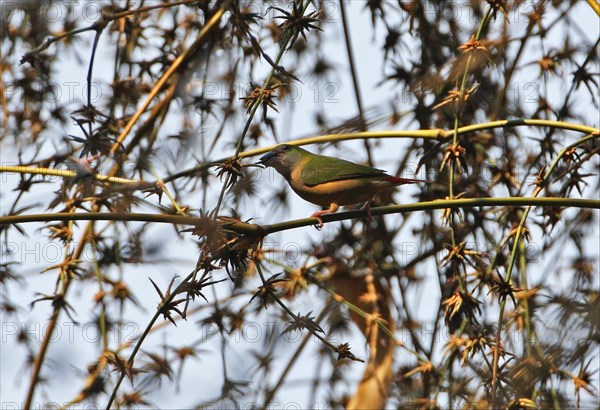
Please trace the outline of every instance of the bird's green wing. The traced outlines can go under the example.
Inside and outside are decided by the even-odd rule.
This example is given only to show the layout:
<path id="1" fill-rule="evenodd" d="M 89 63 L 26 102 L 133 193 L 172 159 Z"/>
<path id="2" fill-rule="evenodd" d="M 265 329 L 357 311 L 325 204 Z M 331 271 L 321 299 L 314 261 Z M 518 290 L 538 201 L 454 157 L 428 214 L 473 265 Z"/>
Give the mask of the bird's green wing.
<path id="1" fill-rule="evenodd" d="M 312 155 L 310 159 L 305 163 L 301 172 L 302 179 L 305 185 L 310 186 L 314 186 L 328 182 L 377 177 L 386 176 L 385 171 L 362 165 L 336 158 L 318 155 Z"/>

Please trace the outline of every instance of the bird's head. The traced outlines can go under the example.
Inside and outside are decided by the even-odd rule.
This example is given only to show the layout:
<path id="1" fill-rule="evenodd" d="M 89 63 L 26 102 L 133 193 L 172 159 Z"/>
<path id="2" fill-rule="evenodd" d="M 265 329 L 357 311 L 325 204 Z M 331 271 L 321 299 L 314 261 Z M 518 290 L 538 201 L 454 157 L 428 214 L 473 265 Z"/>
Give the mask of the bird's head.
<path id="1" fill-rule="evenodd" d="M 289 175 L 290 171 L 299 163 L 307 152 L 301 148 L 287 144 L 279 145 L 263 156 L 259 160 L 257 163 L 265 166 L 266 167 L 272 167 L 280 173 L 285 176 Z"/>

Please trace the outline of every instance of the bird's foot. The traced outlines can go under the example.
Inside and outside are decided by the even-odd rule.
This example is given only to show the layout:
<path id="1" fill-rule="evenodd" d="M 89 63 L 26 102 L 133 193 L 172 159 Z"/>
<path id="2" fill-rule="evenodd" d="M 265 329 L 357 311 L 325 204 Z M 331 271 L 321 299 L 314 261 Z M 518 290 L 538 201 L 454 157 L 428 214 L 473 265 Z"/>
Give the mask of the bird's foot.
<path id="1" fill-rule="evenodd" d="M 321 217 L 322 215 L 330 213 L 328 210 L 324 210 L 326 211 L 317 211 L 312 214 L 311 217 L 317 218 L 317 223 L 315 226 L 317 230 L 321 230 L 323 228 L 324 224 L 324 223 Z"/>
<path id="2" fill-rule="evenodd" d="M 373 217 L 371 213 L 371 206 L 372 200 L 369 200 L 362 209 L 365 210 L 366 214 L 366 218 L 369 223 L 373 220 Z"/>
<path id="3" fill-rule="evenodd" d="M 323 227 L 324 223 L 321 217 L 323 215 L 335 213 L 339 208 L 338 204 L 336 203 L 331 203 L 329 209 L 322 210 L 314 212 L 311 216 L 317 218 L 318 223 L 316 224 L 316 228 L 319 230 Z"/>

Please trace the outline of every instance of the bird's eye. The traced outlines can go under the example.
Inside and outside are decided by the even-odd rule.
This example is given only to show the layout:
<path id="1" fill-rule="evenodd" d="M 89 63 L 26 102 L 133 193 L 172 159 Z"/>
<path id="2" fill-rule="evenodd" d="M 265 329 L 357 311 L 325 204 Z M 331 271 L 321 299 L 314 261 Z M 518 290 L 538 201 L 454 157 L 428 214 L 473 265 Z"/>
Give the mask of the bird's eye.
<path id="1" fill-rule="evenodd" d="M 284 151 L 288 151 L 292 148 L 288 145 L 283 145 L 282 148 Z"/>

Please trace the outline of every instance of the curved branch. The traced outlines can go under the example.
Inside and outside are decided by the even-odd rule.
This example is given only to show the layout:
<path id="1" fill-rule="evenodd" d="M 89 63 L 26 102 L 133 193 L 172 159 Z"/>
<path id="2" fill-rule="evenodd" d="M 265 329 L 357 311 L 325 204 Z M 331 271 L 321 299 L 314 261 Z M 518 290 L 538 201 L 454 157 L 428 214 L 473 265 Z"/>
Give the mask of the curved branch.
<path id="1" fill-rule="evenodd" d="M 430 139 L 440 141 L 447 141 L 454 136 L 455 130 L 429 129 L 431 130 L 409 130 L 379 131 L 333 134 L 287 141 L 286 144 L 297 146 L 329 142 L 335 142 L 348 140 L 376 138 L 380 139 L 393 138 Z M 600 136 L 600 129 L 584 125 L 558 121 L 535 119 L 514 119 L 510 120 L 502 120 L 460 127 L 456 131 L 457 135 L 478 131 L 488 130 L 498 128 L 510 128 L 523 126 L 538 127 L 548 127 L 572 131 Z M 229 156 L 212 162 L 202 163 L 192 168 L 177 173 L 164 178 L 165 183 L 172 181 L 179 178 L 192 175 L 218 163 L 224 162 L 233 157 Z M 273 149 L 275 145 L 258 148 L 239 153 L 238 158 L 248 158 L 263 154 Z"/>
<path id="2" fill-rule="evenodd" d="M 299 139 L 286 142 L 290 145 L 300 146 L 319 143 L 343 141 L 347 140 L 376 138 L 380 139 L 397 138 L 413 138 L 432 139 L 440 141 L 445 141 L 453 137 L 455 130 L 447 131 L 440 129 L 426 130 L 372 131 L 367 132 L 335 134 Z M 516 119 L 514 120 L 504 120 L 466 126 L 458 128 L 457 134 L 507 127 L 508 128 L 522 126 L 542 127 L 544 126 L 590 134 L 596 137 L 600 136 L 600 129 L 583 125 L 565 122 L 534 119 Z M 48 168 L 36 168 L 21 166 L 10 166 L 4 165 L 0 167 L 0 172 L 13 172 L 59 176 L 64 177 L 75 177 L 77 172 L 69 170 L 59 170 Z M 167 183 L 179 178 L 192 175 L 217 164 L 224 162 L 233 157 L 226 157 L 215 161 L 202 163 L 197 166 L 166 177 L 162 181 Z M 145 181 L 99 175 L 95 175 L 96 179 L 103 181 L 128 184 L 145 184 Z M 238 158 L 249 158 L 263 154 L 273 149 L 275 145 L 254 149 L 239 153 Z"/>

